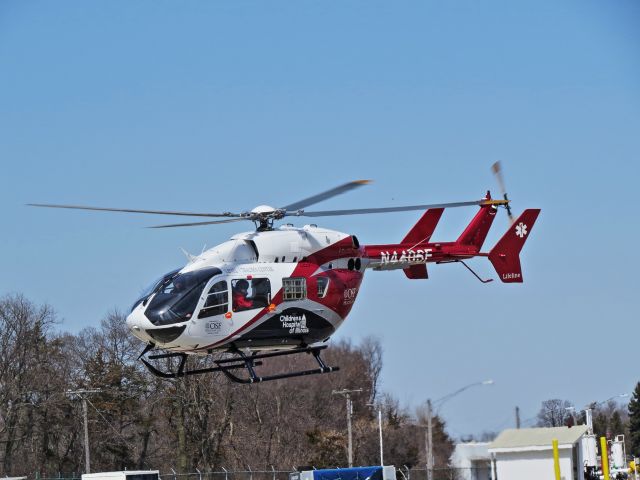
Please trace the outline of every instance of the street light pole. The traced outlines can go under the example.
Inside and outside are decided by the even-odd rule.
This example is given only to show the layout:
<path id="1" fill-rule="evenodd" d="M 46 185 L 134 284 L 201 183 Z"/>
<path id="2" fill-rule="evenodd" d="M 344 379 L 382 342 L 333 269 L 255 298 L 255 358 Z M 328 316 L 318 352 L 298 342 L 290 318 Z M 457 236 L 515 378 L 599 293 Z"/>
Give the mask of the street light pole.
<path id="1" fill-rule="evenodd" d="M 382 423 L 382 407 L 377 405 L 378 417 L 379 440 L 380 454 L 380 465 L 384 467 L 383 452 L 383 446 Z M 365 405 L 372 407 L 376 407 L 376 404 L 372 403 L 369 403 Z"/>
<path id="2" fill-rule="evenodd" d="M 427 480 L 433 480 L 433 472 L 435 464 L 435 461 L 433 449 L 433 419 L 434 411 L 431 399 L 427 399 L 427 433 L 426 444 L 427 476 Z M 484 380 L 486 381 L 477 382 L 467 385 L 439 399 L 434 402 L 438 407 L 442 407 L 444 403 L 466 390 L 475 386 L 490 385 L 495 382 L 492 380 Z"/>
<path id="3" fill-rule="evenodd" d="M 345 389 L 338 391 L 332 391 L 332 394 L 336 394 L 343 395 L 346 399 L 347 421 L 348 447 L 348 466 L 351 468 L 353 465 L 353 459 L 352 436 L 352 429 L 351 420 L 353 412 L 353 404 L 351 398 L 351 394 L 355 393 L 362 392 L 362 389 L 358 389 L 352 390 Z"/>
<path id="4" fill-rule="evenodd" d="M 380 451 L 380 462 L 381 466 L 384 466 L 383 453 L 383 446 L 382 425 L 382 411 L 379 407 L 378 412 L 379 433 Z"/>

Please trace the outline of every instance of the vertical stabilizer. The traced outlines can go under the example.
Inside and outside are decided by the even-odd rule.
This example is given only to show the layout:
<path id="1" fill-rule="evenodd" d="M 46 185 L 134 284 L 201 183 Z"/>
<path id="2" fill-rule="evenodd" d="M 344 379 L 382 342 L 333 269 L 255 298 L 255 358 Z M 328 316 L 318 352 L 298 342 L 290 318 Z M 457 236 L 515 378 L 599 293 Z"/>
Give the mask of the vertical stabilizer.
<path id="1" fill-rule="evenodd" d="M 407 234 L 404 238 L 401 243 L 413 246 L 418 246 L 421 244 L 428 243 L 444 211 L 444 208 L 436 208 L 427 210 Z M 421 265 L 414 265 L 404 269 L 403 270 L 408 279 L 428 279 L 426 263 Z"/>
<path id="2" fill-rule="evenodd" d="M 526 209 L 515 221 L 491 251 L 488 257 L 503 283 L 522 283 L 523 280 L 519 255 L 523 246 L 527 239 L 540 212 L 540 209 Z"/>
<path id="3" fill-rule="evenodd" d="M 428 209 L 407 234 L 404 238 L 401 243 L 407 243 L 417 245 L 421 243 L 427 243 L 430 239 L 442 215 L 444 208 L 437 208 L 433 209 Z"/>

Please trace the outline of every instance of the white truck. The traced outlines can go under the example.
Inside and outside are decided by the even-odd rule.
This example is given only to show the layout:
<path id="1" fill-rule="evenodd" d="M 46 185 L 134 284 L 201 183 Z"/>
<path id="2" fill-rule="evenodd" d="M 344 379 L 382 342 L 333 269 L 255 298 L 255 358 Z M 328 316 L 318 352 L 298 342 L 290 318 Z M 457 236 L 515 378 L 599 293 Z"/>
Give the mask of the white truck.
<path id="1" fill-rule="evenodd" d="M 159 470 L 127 470 L 125 471 L 102 472 L 86 474 L 82 474 L 82 480 L 159 480 Z"/>

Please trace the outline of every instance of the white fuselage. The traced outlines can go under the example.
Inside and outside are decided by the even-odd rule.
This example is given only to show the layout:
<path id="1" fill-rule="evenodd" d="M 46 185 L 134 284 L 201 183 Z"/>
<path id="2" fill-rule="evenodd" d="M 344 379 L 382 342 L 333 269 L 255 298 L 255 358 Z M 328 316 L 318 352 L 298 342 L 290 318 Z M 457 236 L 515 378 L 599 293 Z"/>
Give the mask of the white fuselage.
<path id="1" fill-rule="evenodd" d="M 298 338 L 301 343 L 315 326 L 319 332 L 335 331 L 343 321 L 355 298 L 362 276 L 361 272 L 350 271 L 348 267 L 359 250 L 351 245 L 351 235 L 312 226 L 297 228 L 285 226 L 276 230 L 261 232 L 249 232 L 235 235 L 230 240 L 210 249 L 195 257 L 175 275 L 203 272 L 211 272 L 211 277 L 202 279 L 200 289 L 191 300 L 195 305 L 187 314 L 170 321 L 163 320 L 168 314 L 160 306 L 161 320 L 154 321 L 150 310 L 162 295 L 171 300 L 172 291 L 164 292 L 157 289 L 134 307 L 127 319 L 127 323 L 134 335 L 144 342 L 156 344 L 167 350 L 206 354 L 212 349 L 221 348 L 245 338 L 248 331 L 259 331 L 261 325 L 272 325 L 263 337 L 245 340 L 242 346 L 254 345 L 266 348 L 291 344 L 291 337 Z M 234 284 L 243 279 L 254 285 L 252 295 L 257 306 L 244 310 L 235 307 Z M 305 298 L 288 298 L 283 291 L 283 279 L 305 278 Z M 351 287 L 348 299 L 336 301 L 336 292 L 345 285 Z M 333 278 L 322 283 L 315 278 L 328 275 Z M 318 292 L 326 282 L 329 293 Z M 348 249 L 334 246 L 349 243 Z M 357 283 L 350 280 L 357 272 Z M 339 274 L 343 270 L 349 274 L 346 281 L 344 274 Z M 260 296 L 260 303 L 254 299 Z"/>

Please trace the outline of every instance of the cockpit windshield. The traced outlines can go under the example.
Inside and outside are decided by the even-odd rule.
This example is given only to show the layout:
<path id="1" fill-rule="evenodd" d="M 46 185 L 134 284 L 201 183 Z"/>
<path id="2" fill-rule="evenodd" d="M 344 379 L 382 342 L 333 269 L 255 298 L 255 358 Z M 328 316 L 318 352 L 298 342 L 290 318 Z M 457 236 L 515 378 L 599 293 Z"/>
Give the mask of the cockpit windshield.
<path id="1" fill-rule="evenodd" d="M 167 273 L 156 279 L 145 288 L 141 292 L 139 297 L 134 303 L 131 308 L 131 312 L 141 303 L 148 299 L 149 296 L 161 285 L 170 279 L 178 273 L 182 268 L 178 268 Z"/>
<path id="2" fill-rule="evenodd" d="M 222 273 L 220 269 L 213 267 L 164 277 L 164 280 L 157 285 L 145 313 L 146 317 L 155 325 L 166 325 L 189 320 L 193 314 L 205 285 L 214 276 Z"/>

